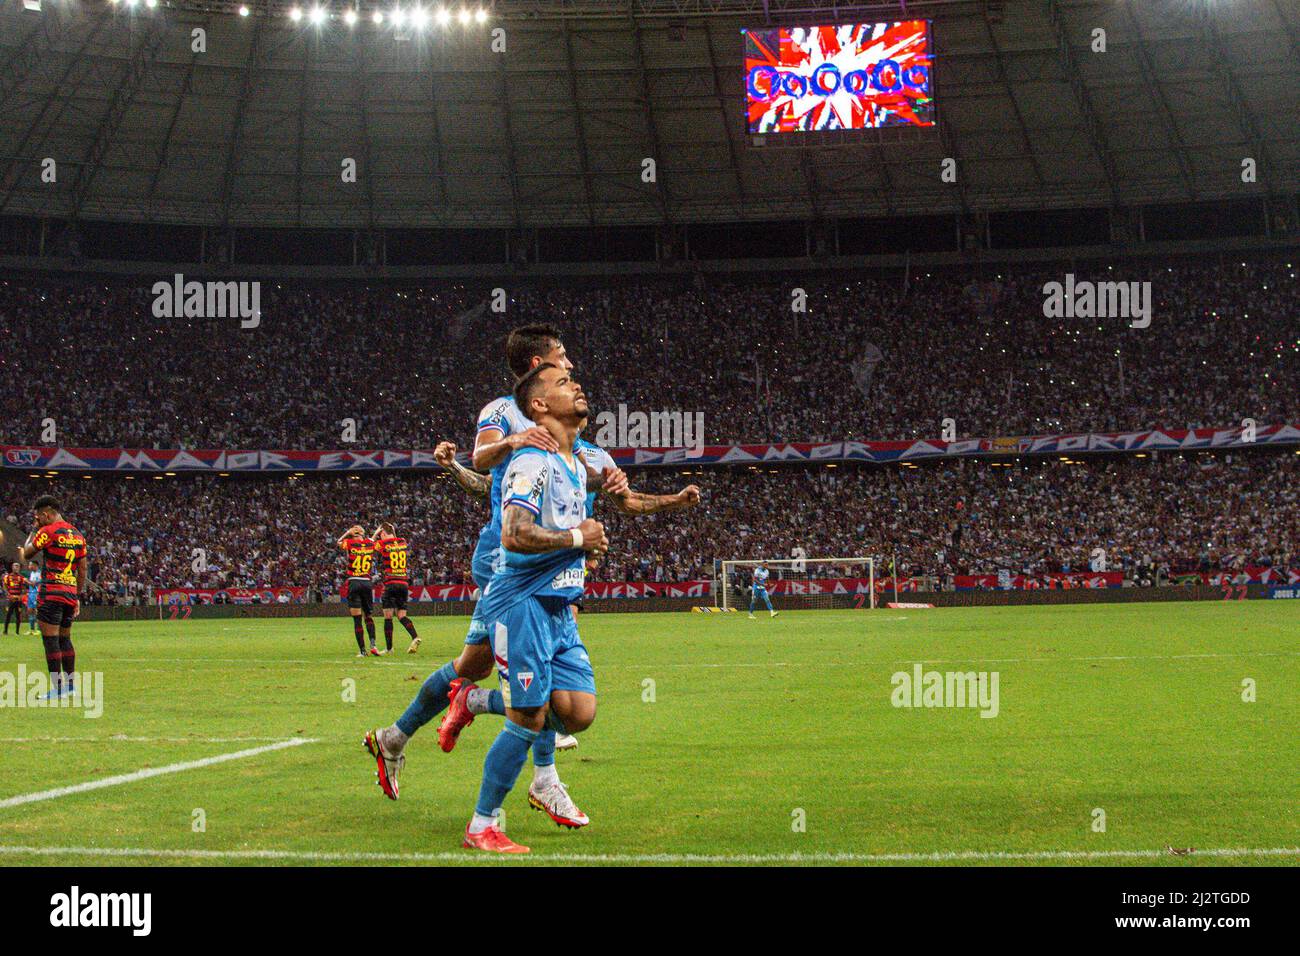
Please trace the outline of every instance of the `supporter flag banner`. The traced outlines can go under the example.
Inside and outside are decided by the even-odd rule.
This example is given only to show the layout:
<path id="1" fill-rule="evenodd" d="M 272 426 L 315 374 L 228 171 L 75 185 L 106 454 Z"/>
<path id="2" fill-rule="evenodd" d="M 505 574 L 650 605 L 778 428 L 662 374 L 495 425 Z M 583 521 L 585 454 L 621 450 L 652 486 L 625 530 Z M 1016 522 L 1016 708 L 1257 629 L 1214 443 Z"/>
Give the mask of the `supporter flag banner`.
<path id="1" fill-rule="evenodd" d="M 883 463 L 964 457 L 991 457 L 1014 452 L 1024 455 L 1123 453 L 1228 449 L 1240 447 L 1300 445 L 1300 423 L 1258 427 L 1251 441 L 1239 427 L 1184 430 L 1149 430 L 1124 433 L 1059 435 L 991 438 L 946 442 L 937 439 L 908 441 L 846 441 L 811 443 L 712 445 L 698 449 L 665 447 L 607 449 L 620 466 L 763 465 L 781 463 L 824 463 L 857 461 Z M 115 471 L 130 474 L 160 474 L 185 472 L 238 473 L 352 472 L 438 469 L 432 449 L 396 450 L 284 450 L 72 448 L 4 445 L 0 447 L 3 467 L 32 473 L 55 472 Z"/>

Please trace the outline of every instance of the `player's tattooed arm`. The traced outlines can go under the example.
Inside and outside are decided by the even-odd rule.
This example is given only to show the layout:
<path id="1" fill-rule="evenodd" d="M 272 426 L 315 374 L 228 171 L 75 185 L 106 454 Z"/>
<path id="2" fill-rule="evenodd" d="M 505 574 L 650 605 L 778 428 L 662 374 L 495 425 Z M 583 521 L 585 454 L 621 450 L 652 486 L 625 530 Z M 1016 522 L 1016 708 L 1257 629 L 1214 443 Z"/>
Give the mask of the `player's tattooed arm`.
<path id="1" fill-rule="evenodd" d="M 615 498 L 617 510 L 625 514 L 634 515 L 646 515 L 666 511 L 682 510 L 697 505 L 701 498 L 700 488 L 694 485 L 688 485 L 676 494 L 659 495 L 637 492 L 630 489 L 623 495 Z"/>
<path id="2" fill-rule="evenodd" d="M 540 426 L 535 426 L 505 437 L 499 428 L 485 428 L 478 433 L 472 456 L 472 464 L 476 470 L 489 470 L 507 459 L 515 451 L 523 447 L 535 447 L 545 451 L 559 452 L 559 445 L 550 432 Z"/>
<path id="3" fill-rule="evenodd" d="M 453 442 L 444 441 L 439 443 L 434 452 L 435 460 L 450 472 L 458 484 L 468 493 L 481 496 L 487 496 L 491 488 L 491 476 L 467 469 L 456 460 L 457 447 Z"/>
<path id="4" fill-rule="evenodd" d="M 347 547 L 345 542 L 350 538 L 356 535 L 360 535 L 364 534 L 364 529 L 359 525 L 354 525 L 342 534 L 337 540 L 337 544 L 340 549 L 346 551 Z"/>
<path id="5" fill-rule="evenodd" d="M 517 553 L 536 554 L 571 548 L 575 546 L 572 530 L 551 530 L 540 527 L 531 511 L 519 506 L 508 506 L 503 509 L 501 539 L 503 548 Z M 581 535 L 581 548 L 598 556 L 608 551 L 608 541 L 601 523 L 588 517 L 576 529 Z"/>
<path id="6" fill-rule="evenodd" d="M 627 475 L 623 470 L 615 465 L 606 466 L 603 471 L 599 471 L 584 458 L 581 458 L 586 469 L 589 489 L 598 488 L 603 492 L 615 497 L 619 497 L 627 493 L 629 486 Z"/>

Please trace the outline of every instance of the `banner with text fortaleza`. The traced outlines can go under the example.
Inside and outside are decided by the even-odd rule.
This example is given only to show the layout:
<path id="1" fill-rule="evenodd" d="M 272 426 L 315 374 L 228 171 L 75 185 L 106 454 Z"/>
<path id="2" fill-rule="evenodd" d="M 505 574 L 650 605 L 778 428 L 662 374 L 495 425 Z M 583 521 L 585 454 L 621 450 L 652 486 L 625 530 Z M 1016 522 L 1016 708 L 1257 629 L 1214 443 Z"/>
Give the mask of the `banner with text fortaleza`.
<path id="1" fill-rule="evenodd" d="M 1121 433 L 982 438 L 948 442 L 942 440 L 801 442 L 772 444 L 706 445 L 699 448 L 608 448 L 619 466 L 680 467 L 695 465 L 758 465 L 791 462 L 823 463 L 857 461 L 882 463 L 976 456 L 1123 453 L 1226 449 L 1247 447 L 1300 445 L 1300 424 L 1240 428 L 1160 429 Z M 154 474 L 171 472 L 242 473 L 350 472 L 437 469 L 432 449 L 288 450 L 68 448 L 41 446 L 0 445 L 0 462 L 5 468 L 31 471 L 113 472 Z"/>

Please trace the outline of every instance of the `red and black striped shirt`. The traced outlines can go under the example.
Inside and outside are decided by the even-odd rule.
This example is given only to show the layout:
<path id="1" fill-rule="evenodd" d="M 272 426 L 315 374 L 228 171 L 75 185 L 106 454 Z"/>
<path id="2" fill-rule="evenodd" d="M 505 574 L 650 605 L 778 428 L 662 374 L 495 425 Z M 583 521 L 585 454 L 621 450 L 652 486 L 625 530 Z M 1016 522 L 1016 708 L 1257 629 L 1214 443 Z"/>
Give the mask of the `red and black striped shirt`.
<path id="1" fill-rule="evenodd" d="M 408 584 L 409 578 L 408 557 L 409 553 L 407 540 L 397 536 L 380 538 L 375 544 L 375 548 L 381 558 L 385 585 L 396 584 Z"/>
<path id="2" fill-rule="evenodd" d="M 77 564 L 87 553 L 86 539 L 78 530 L 65 520 L 59 520 L 39 529 L 32 540 L 32 545 L 44 554 L 43 571 L 40 589 L 40 599 L 75 605 L 78 598 Z"/>

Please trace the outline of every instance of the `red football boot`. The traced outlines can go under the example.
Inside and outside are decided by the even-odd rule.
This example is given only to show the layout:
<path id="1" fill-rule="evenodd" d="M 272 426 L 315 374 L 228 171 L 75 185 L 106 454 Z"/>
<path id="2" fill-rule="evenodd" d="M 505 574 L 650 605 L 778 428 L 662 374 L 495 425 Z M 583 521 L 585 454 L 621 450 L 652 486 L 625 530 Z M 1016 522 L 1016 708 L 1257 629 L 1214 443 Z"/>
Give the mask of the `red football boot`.
<path id="1" fill-rule="evenodd" d="M 450 703 L 447 711 L 439 725 L 437 732 L 440 747 L 445 752 L 449 753 L 454 749 L 460 732 L 474 721 L 474 715 L 468 710 L 467 701 L 469 691 L 477 688 L 473 681 L 457 678 L 451 682 L 448 696 Z"/>
<path id="2" fill-rule="evenodd" d="M 508 838 L 505 833 L 496 826 L 491 826 L 477 834 L 471 834 L 467 825 L 462 847 L 494 852 L 518 854 L 531 852 L 529 848 L 515 843 Z"/>

